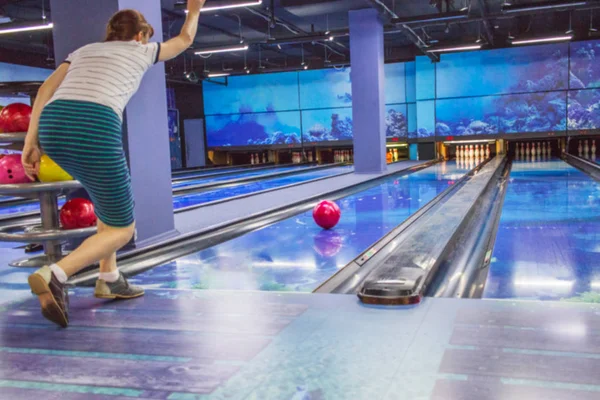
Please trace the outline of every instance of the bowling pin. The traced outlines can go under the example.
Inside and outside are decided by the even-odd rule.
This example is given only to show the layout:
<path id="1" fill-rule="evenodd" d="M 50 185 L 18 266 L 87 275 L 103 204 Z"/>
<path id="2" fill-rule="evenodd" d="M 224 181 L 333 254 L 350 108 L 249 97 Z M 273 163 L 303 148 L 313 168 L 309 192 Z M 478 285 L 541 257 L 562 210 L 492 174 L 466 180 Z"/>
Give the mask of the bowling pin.
<path id="1" fill-rule="evenodd" d="M 530 152 L 530 145 L 528 142 L 526 145 L 526 155 L 529 156 Z"/>
<path id="2" fill-rule="evenodd" d="M 589 153 L 590 148 L 589 147 L 588 141 L 586 138 L 584 146 L 584 153 L 586 154 L 586 158 Z"/>
<path id="3" fill-rule="evenodd" d="M 477 159 L 479 156 L 479 145 L 477 145 L 479 144 L 475 145 L 474 152 L 474 157 Z"/>
<path id="4" fill-rule="evenodd" d="M 262 155 L 262 163 L 265 164 L 266 162 L 266 156 L 264 152 Z"/>
<path id="5" fill-rule="evenodd" d="M 520 147 L 519 143 L 516 143 L 515 153 L 518 158 L 520 155 Z"/>
<path id="6" fill-rule="evenodd" d="M 541 155 L 541 144 L 539 141 L 537 144 L 537 154 L 540 155 Z"/>
<path id="7" fill-rule="evenodd" d="M 596 141 L 594 140 L 592 140 L 591 151 L 592 156 L 594 156 L 596 153 Z"/>
<path id="8" fill-rule="evenodd" d="M 251 154 L 251 164 L 254 165 L 255 163 L 255 161 L 254 154 Z"/>
<path id="9" fill-rule="evenodd" d="M 583 151 L 583 150 L 582 146 L 581 141 L 578 141 L 578 154 L 581 158 Z"/>
<path id="10" fill-rule="evenodd" d="M 491 155 L 490 146 L 491 145 L 487 144 L 486 149 L 486 158 L 490 158 Z"/>
<path id="11" fill-rule="evenodd" d="M 313 160 L 312 151 L 309 151 L 308 154 L 308 162 L 311 162 L 312 164 Z"/>

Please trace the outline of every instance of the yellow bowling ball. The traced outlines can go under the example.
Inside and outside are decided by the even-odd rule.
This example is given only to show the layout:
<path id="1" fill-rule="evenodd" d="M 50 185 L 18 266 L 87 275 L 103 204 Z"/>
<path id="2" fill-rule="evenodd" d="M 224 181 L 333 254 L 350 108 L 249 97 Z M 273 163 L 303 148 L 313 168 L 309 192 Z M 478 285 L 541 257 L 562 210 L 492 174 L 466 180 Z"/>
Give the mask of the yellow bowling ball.
<path id="1" fill-rule="evenodd" d="M 40 161 L 40 165 L 38 177 L 41 182 L 50 182 L 69 181 L 74 179 L 49 157 L 47 155 L 43 155 Z"/>

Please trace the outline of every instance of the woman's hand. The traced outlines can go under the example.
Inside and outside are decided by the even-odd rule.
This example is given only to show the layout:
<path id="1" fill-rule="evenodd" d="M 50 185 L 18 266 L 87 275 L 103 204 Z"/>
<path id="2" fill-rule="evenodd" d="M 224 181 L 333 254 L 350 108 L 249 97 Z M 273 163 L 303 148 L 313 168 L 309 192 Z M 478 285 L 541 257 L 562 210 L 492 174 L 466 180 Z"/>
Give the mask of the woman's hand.
<path id="1" fill-rule="evenodd" d="M 195 13 L 199 13 L 201 9 L 204 5 L 206 1 L 207 0 L 188 0 L 187 7 L 188 11 L 191 12 Z"/>
<path id="2" fill-rule="evenodd" d="M 22 158 L 22 163 L 25 170 L 26 175 L 33 181 L 34 181 L 39 172 L 40 162 L 42 154 L 41 150 L 38 144 L 33 142 L 26 141 L 23 149 Z"/>

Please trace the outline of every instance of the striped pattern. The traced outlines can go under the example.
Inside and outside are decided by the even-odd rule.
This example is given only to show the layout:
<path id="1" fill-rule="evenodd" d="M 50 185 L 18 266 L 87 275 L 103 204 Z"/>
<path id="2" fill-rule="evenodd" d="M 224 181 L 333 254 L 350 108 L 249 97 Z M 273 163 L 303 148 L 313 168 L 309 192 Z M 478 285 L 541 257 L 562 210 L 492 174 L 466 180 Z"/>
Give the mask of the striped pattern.
<path id="1" fill-rule="evenodd" d="M 107 225 L 115 227 L 125 227 L 134 223 L 134 205 L 129 172 L 122 145 L 121 119 L 111 109 L 105 106 L 88 102 L 65 100 L 58 100 L 45 107 L 40 118 L 39 139 L 45 153 L 84 186 L 94 204 L 97 217 Z"/>
<path id="2" fill-rule="evenodd" d="M 71 63 L 66 76 L 50 101 L 49 104 L 57 100 L 75 100 L 91 102 L 104 105 L 111 108 L 121 118 L 124 109 L 129 100 L 138 89 L 144 74 L 158 59 L 160 47 L 159 43 L 142 44 L 135 41 L 112 41 L 91 44 L 84 46 L 68 56 L 65 62 Z"/>

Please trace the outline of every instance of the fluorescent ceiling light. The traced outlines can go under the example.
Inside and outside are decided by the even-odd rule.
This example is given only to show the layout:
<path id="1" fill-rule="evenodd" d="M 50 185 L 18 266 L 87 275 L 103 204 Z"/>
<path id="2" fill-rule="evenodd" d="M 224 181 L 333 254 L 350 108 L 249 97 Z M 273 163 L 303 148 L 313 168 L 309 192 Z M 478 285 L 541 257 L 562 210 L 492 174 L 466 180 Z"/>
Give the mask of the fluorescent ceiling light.
<path id="1" fill-rule="evenodd" d="M 195 52 L 196 55 L 200 55 L 217 53 L 230 52 L 240 51 L 244 51 L 248 50 L 248 45 L 243 45 L 245 46 L 232 47 L 228 47 L 209 49 L 202 50 L 196 51 Z"/>
<path id="2" fill-rule="evenodd" d="M 255 0 L 253 1 L 248 1 L 241 3 L 227 4 L 223 5 L 219 5 L 204 7 L 201 10 L 201 12 L 207 12 L 219 10 L 230 9 L 236 8 L 247 7 L 258 6 L 262 4 L 262 0 Z M 188 10 L 186 8 L 185 13 L 188 13 Z"/>
<path id="3" fill-rule="evenodd" d="M 559 36 L 542 38 L 538 38 L 519 40 L 513 40 L 511 43 L 514 45 L 529 44 L 538 43 L 555 42 L 571 40 L 574 37 L 571 35 L 562 35 L 564 36 Z"/>
<path id="4" fill-rule="evenodd" d="M 425 51 L 433 53 L 440 52 L 449 52 L 458 51 L 475 50 L 479 49 L 483 46 L 480 44 L 476 44 L 474 45 L 470 45 L 451 47 L 432 48 Z"/>
<path id="5" fill-rule="evenodd" d="M 501 8 L 502 13 L 515 13 L 546 10 L 557 9 L 580 6 L 585 6 L 587 3 L 587 1 L 554 1 L 547 3 L 534 3 L 506 5 Z"/>
<path id="6" fill-rule="evenodd" d="M 222 77 L 230 76 L 230 74 L 228 73 L 210 73 L 212 74 L 208 74 L 208 76 L 209 78 Z"/>
<path id="7" fill-rule="evenodd" d="M 17 27 L 5 28 L 0 29 L 0 34 L 6 34 L 22 32 L 33 31 L 51 29 L 53 28 L 53 23 L 44 23 L 46 24 L 38 25 L 34 25 Z"/>

